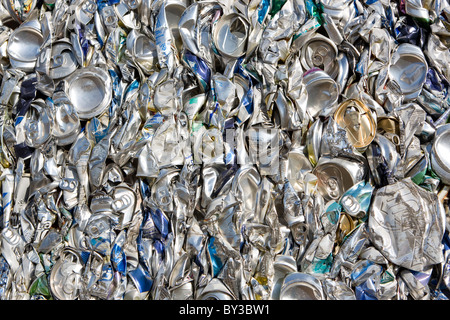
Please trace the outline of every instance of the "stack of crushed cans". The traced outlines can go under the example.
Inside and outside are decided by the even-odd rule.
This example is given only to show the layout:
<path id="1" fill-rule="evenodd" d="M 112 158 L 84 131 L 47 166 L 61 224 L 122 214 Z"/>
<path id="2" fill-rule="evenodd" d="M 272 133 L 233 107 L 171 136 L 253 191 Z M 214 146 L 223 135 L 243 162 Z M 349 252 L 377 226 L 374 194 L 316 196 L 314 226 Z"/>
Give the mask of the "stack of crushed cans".
<path id="1" fill-rule="evenodd" d="M 448 198 L 450 187 L 450 4 L 446 0 L 18 0 L 2 0 L 0 7 L 0 149 L 1 211 L 0 300 L 294 300 L 446 300 L 450 298 L 450 220 Z"/>

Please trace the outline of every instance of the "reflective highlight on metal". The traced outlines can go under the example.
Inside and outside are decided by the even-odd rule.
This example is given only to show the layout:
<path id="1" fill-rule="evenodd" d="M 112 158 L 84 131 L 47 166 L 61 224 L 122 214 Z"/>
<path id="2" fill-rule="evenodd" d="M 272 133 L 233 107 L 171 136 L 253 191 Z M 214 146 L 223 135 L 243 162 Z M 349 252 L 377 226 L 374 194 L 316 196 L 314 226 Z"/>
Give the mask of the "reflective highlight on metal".
<path id="1" fill-rule="evenodd" d="M 26 71 L 32 71 L 35 66 L 40 51 L 40 47 L 44 42 L 39 23 L 37 20 L 33 20 L 25 24 L 23 24 L 12 32 L 7 45 L 7 52 L 13 67 Z"/>

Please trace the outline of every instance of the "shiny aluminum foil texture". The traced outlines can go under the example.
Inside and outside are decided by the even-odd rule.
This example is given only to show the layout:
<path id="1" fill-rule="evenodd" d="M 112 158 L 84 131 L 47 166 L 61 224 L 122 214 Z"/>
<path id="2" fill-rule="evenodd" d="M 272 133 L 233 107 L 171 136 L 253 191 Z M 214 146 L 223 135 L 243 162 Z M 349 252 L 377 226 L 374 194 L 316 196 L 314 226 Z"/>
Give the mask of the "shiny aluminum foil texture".
<path id="1" fill-rule="evenodd" d="M 448 300 L 450 296 L 450 240 L 449 236 L 450 144 L 450 13 L 448 0 L 425 1 L 245 0 L 233 1 L 155 0 L 63 0 L 51 1 L 17 0 L 0 2 L 0 300 Z"/>

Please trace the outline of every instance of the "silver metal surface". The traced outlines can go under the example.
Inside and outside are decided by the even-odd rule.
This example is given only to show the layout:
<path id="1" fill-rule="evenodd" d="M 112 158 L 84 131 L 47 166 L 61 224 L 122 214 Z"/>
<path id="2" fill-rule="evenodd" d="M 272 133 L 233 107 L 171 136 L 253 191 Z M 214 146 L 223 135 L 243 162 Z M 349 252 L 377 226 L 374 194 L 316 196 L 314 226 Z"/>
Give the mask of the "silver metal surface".
<path id="1" fill-rule="evenodd" d="M 450 130 L 443 130 L 437 134 L 433 142 L 433 145 L 431 151 L 431 165 L 433 169 L 443 182 L 450 185 L 450 159 L 447 155 L 449 154 L 450 150 L 449 137 L 450 139 Z"/>
<path id="2" fill-rule="evenodd" d="M 303 77 L 307 92 L 308 92 L 307 109 L 308 113 L 313 117 L 320 115 L 328 115 L 332 113 L 336 107 L 336 103 L 339 95 L 337 84 L 329 75 L 322 70 L 318 69 L 311 69 L 305 73 Z"/>
<path id="3" fill-rule="evenodd" d="M 227 15 L 222 16 L 214 27 L 213 36 L 215 46 L 220 53 L 225 56 L 235 58 L 242 56 L 245 52 L 248 36 L 249 23 L 244 16 L 236 13 L 232 13 Z"/>
<path id="4" fill-rule="evenodd" d="M 318 177 L 318 190 L 324 198 L 326 200 L 338 200 L 344 193 L 346 191 L 358 182 L 363 180 L 367 173 L 366 168 L 360 163 L 352 160 L 341 158 L 337 158 L 321 157 L 317 165 L 312 172 Z"/>
<path id="5" fill-rule="evenodd" d="M 426 267 L 441 262 L 443 258 L 441 241 L 444 230 L 444 218 L 442 205 L 436 201 L 437 195 L 421 188 L 412 182 L 409 177 L 396 183 L 378 189 L 374 196 L 368 221 L 369 233 L 370 238 L 375 247 L 391 262 L 411 270 L 421 271 Z"/>
<path id="6" fill-rule="evenodd" d="M 391 64 L 389 68 L 389 77 L 397 83 L 401 91 L 404 95 L 405 100 L 410 100 L 415 98 L 419 95 L 426 78 L 426 74 L 428 67 L 425 57 L 421 50 L 416 46 L 405 43 L 398 46 L 392 57 Z"/>
<path id="7" fill-rule="evenodd" d="M 325 300 L 321 282 L 316 278 L 309 274 L 297 272 L 294 272 L 287 275 L 284 280 L 281 288 L 280 295 L 280 300 Z"/>
<path id="8" fill-rule="evenodd" d="M 99 115 L 108 107 L 112 97 L 112 88 L 111 79 L 108 73 L 103 69 L 96 67 L 85 67 L 77 70 L 64 80 L 67 84 L 65 90 L 75 109 L 80 119 L 89 119 Z"/>

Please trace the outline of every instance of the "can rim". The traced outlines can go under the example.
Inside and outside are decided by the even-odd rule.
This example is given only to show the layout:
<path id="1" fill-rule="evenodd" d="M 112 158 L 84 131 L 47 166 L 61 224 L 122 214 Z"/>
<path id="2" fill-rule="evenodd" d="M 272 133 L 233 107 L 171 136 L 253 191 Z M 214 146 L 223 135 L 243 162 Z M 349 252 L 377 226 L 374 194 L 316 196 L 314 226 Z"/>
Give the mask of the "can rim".
<path id="1" fill-rule="evenodd" d="M 11 34 L 9 38 L 10 39 L 12 39 L 17 36 L 24 32 L 33 33 L 35 36 L 36 34 L 41 41 L 41 42 L 39 46 L 44 42 L 43 36 L 41 31 L 31 26 L 20 26 L 20 27 L 14 30 Z M 38 59 L 39 53 L 36 56 L 36 57 L 30 60 L 27 60 L 20 57 L 14 52 L 14 49 L 11 53 L 11 45 L 14 44 L 10 41 L 8 41 L 7 47 L 6 49 L 9 57 L 13 60 L 20 62 L 28 63 L 32 62 L 36 63 L 37 59 Z"/>
<path id="2" fill-rule="evenodd" d="M 337 63 L 338 49 L 334 42 L 330 39 L 320 34 L 316 34 L 316 35 L 310 38 L 302 45 L 301 50 L 301 56 L 300 61 L 303 67 L 307 70 L 311 69 L 315 67 L 314 65 L 309 65 L 307 60 L 306 57 L 307 56 L 306 51 L 309 44 L 313 42 L 319 41 L 324 42 L 330 46 L 333 50 L 334 54 L 334 60 L 335 62 L 332 68 L 331 67 L 332 73 L 328 75 L 333 79 L 337 77 L 338 73 L 338 65 Z M 324 70 L 323 71 L 326 73 Z"/>
<path id="3" fill-rule="evenodd" d="M 90 111 L 80 111 L 78 106 L 72 103 L 80 119 L 85 120 L 90 119 L 103 113 L 108 106 L 111 100 L 112 96 L 111 88 L 112 84 L 111 79 L 107 71 L 97 67 L 89 66 L 89 67 L 78 69 L 73 72 L 69 77 L 64 80 L 67 85 L 65 88 L 66 93 L 70 100 L 70 91 L 73 82 L 82 78 L 94 78 L 99 79 L 103 86 L 103 90 L 104 95 L 102 101 Z"/>
<path id="4" fill-rule="evenodd" d="M 245 54 L 245 48 L 247 45 L 248 39 L 249 33 L 248 35 L 250 25 L 246 17 L 240 13 L 232 12 L 233 13 L 226 14 L 220 17 L 220 18 L 213 26 L 212 34 L 212 38 L 215 48 L 219 51 L 221 55 L 231 58 L 236 58 L 240 57 Z M 224 51 L 218 43 L 218 33 L 231 19 L 235 19 L 238 18 L 242 21 L 245 26 L 246 30 L 245 40 L 236 48 L 235 53 L 228 53 Z"/>
<path id="5" fill-rule="evenodd" d="M 322 288 L 321 282 L 317 278 L 310 274 L 299 272 L 294 272 L 289 274 L 284 278 L 280 291 L 280 297 L 281 301 L 286 291 L 294 287 L 307 287 L 311 289 L 320 295 L 319 301 L 324 299 L 324 294 Z"/>
<path id="6" fill-rule="evenodd" d="M 366 147 L 371 144 L 374 139 L 376 135 L 376 131 L 377 125 L 373 116 L 370 109 L 360 100 L 356 99 L 347 99 L 340 104 L 336 110 L 334 117 L 335 120 L 341 127 L 346 128 L 342 124 L 343 114 L 347 108 L 351 103 L 355 104 L 359 112 L 363 115 L 367 115 L 369 122 L 370 127 L 370 131 L 368 137 L 364 141 L 360 142 L 356 141 L 356 143 L 352 143 L 354 147 L 358 149 Z"/>

